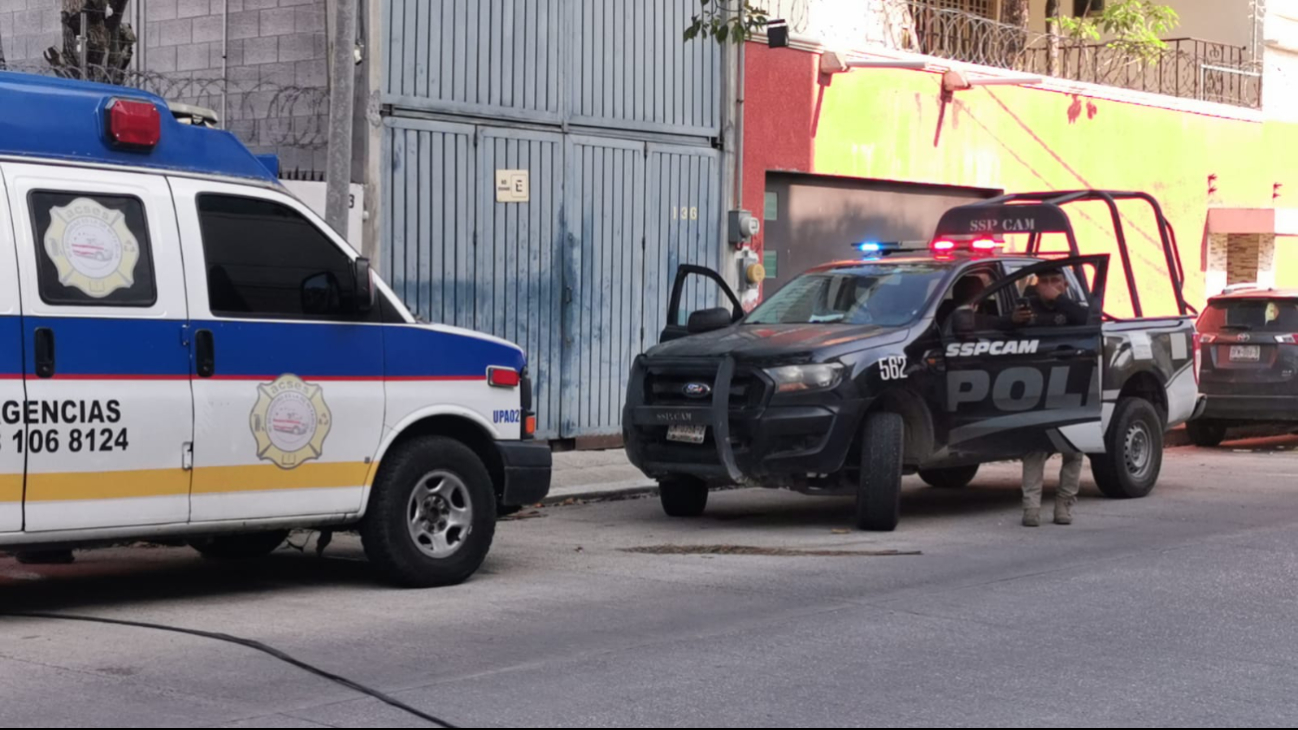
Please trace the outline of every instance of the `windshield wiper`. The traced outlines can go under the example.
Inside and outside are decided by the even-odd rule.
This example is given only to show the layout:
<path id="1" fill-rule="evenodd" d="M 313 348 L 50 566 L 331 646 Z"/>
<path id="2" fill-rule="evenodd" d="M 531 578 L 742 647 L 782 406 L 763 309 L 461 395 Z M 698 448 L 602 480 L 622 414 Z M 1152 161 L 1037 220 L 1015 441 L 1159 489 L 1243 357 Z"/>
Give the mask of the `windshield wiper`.
<path id="1" fill-rule="evenodd" d="M 1227 324 L 1221 325 L 1220 329 L 1224 330 L 1247 331 L 1252 331 L 1253 327 L 1249 325 L 1239 324 Z"/>

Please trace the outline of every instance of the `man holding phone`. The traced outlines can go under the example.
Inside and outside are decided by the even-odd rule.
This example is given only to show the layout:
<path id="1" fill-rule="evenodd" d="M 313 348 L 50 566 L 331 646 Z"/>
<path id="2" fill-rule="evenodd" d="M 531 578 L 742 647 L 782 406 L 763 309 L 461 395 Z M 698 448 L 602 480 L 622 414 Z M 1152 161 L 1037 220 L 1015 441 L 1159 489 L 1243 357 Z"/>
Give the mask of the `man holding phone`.
<path id="1" fill-rule="evenodd" d="M 1036 285 L 1027 289 L 1010 319 L 1015 327 L 1053 327 L 1085 325 L 1090 318 L 1087 308 L 1068 297 L 1068 280 L 1060 269 L 1048 269 L 1038 274 Z M 1027 527 L 1039 527 L 1045 463 L 1052 454 L 1045 452 L 1035 452 L 1024 457 L 1022 488 L 1024 513 L 1023 525 Z M 1057 525 L 1071 525 L 1073 521 L 1072 510 L 1080 488 L 1080 476 L 1083 460 L 1083 454 L 1064 454 L 1056 500 L 1054 520 Z"/>

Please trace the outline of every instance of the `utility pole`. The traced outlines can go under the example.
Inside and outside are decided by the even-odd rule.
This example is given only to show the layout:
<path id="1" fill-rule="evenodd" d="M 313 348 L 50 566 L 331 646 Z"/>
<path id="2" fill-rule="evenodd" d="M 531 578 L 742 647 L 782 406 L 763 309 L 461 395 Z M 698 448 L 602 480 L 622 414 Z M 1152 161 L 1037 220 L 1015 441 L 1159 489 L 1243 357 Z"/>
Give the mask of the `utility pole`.
<path id="1" fill-rule="evenodd" d="M 353 111 L 356 65 L 354 56 L 357 21 L 356 0 L 336 0 L 335 39 L 331 61 L 329 118 L 328 123 L 328 154 L 326 186 L 326 222 L 345 238 L 348 230 L 351 173 L 352 167 Z"/>

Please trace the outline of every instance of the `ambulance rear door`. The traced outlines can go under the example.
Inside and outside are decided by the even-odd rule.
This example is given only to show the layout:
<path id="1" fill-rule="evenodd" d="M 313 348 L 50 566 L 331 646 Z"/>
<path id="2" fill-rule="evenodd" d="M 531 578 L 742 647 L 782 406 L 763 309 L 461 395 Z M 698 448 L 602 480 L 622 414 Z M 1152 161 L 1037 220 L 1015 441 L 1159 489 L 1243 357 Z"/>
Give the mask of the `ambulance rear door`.
<path id="1" fill-rule="evenodd" d="M 26 459 L 25 529 L 30 532 L 90 529 L 183 523 L 189 521 L 191 473 L 187 468 L 194 426 L 184 273 L 170 188 L 164 176 L 61 166 L 5 163 L 2 167 L 12 214 L 21 290 L 22 331 L 27 397 L 20 416 L 26 430 L 7 423 L 15 415 L 7 402 L 0 410 L 5 422 L 0 453 L 6 459 L 21 453 Z"/>

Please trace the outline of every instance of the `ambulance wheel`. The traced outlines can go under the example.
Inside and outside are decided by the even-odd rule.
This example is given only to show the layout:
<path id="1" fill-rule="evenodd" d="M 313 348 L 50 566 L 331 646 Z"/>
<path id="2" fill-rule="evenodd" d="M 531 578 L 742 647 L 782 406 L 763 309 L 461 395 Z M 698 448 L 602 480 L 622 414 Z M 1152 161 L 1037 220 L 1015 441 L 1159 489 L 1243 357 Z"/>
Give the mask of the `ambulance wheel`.
<path id="1" fill-rule="evenodd" d="M 966 466 L 938 469 L 919 470 L 918 474 L 923 481 L 932 487 L 944 489 L 958 489 L 968 486 L 976 476 L 979 470 L 979 465 Z"/>
<path id="2" fill-rule="evenodd" d="M 1093 476 L 1100 491 L 1107 497 L 1113 499 L 1143 498 L 1151 492 L 1157 482 L 1163 457 L 1163 423 L 1158 411 L 1151 403 L 1141 398 L 1128 397 L 1120 400 L 1115 409 L 1106 439 L 1106 454 L 1091 456 Z"/>
<path id="3" fill-rule="evenodd" d="M 901 483 L 903 472 L 903 455 L 904 421 L 899 414 L 885 412 L 867 413 L 861 439 L 861 468 L 856 497 L 856 524 L 860 530 L 888 532 L 894 531 L 899 521 Z"/>
<path id="4" fill-rule="evenodd" d="M 422 436 L 397 445 L 384 460 L 372 490 L 367 514 L 359 528 L 367 557 L 386 579 L 397 586 L 419 588 L 452 585 L 463 582 L 481 566 L 492 544 L 496 523 L 496 501 L 490 475 L 481 459 L 463 443 L 446 437 Z"/>
<path id="5" fill-rule="evenodd" d="M 709 491 L 707 484 L 697 478 L 677 476 L 659 481 L 659 494 L 663 510 L 669 517 L 686 518 L 700 517 L 704 512 L 708 501 Z"/>
<path id="6" fill-rule="evenodd" d="M 1227 427 L 1219 422 L 1207 420 L 1198 420 L 1186 423 L 1186 432 L 1192 444 L 1199 447 L 1209 448 L 1219 446 L 1225 438 Z"/>
<path id="7" fill-rule="evenodd" d="M 215 536 L 188 543 L 205 558 L 220 560 L 246 560 L 260 558 L 270 554 L 284 543 L 290 533 L 285 530 L 280 531 L 245 533 Z"/>

